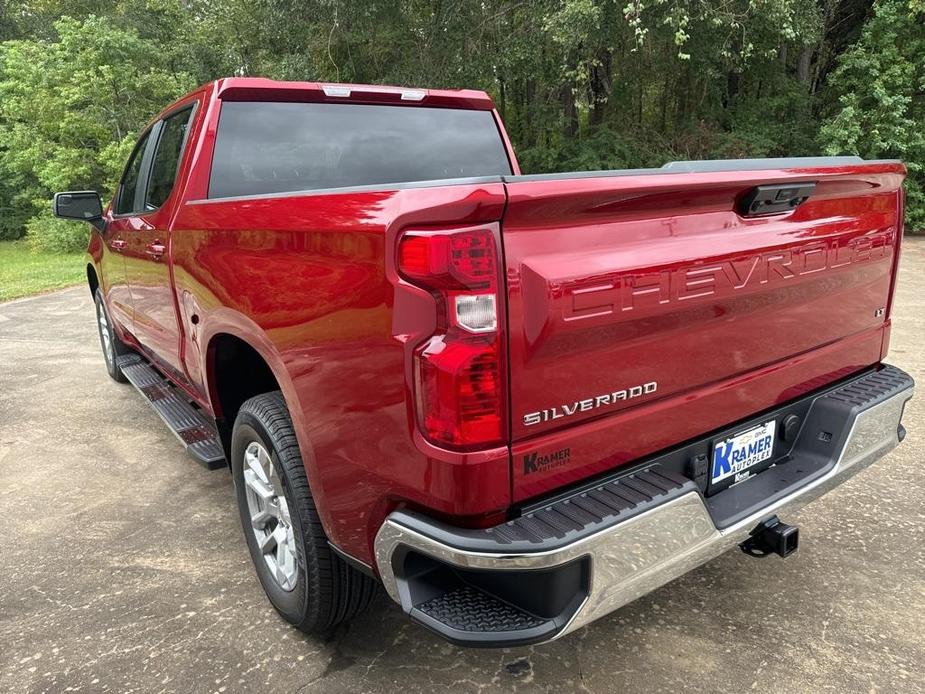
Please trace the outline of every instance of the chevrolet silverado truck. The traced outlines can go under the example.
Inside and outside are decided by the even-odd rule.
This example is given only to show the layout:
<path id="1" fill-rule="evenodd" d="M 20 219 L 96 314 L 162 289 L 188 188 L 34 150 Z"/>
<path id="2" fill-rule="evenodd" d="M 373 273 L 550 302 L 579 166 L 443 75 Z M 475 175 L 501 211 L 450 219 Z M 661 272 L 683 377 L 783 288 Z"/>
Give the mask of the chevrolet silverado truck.
<path id="1" fill-rule="evenodd" d="M 902 413 L 914 387 L 909 375 L 885 362 L 903 223 L 903 163 L 844 157 L 678 162 L 654 169 L 523 176 L 498 114 L 486 93 L 228 78 L 209 83 L 169 106 L 142 132 L 108 208 L 92 190 L 56 194 L 55 214 L 92 224 L 86 268 L 106 368 L 113 379 L 135 385 L 195 458 L 209 468 L 230 466 L 247 547 L 268 600 L 288 622 L 309 633 L 324 633 L 366 607 L 380 584 L 414 621 L 456 644 L 498 647 L 542 642 L 570 633 L 738 545 L 750 556 L 788 555 L 797 548 L 798 532 L 787 515 L 866 468 L 903 440 Z"/>

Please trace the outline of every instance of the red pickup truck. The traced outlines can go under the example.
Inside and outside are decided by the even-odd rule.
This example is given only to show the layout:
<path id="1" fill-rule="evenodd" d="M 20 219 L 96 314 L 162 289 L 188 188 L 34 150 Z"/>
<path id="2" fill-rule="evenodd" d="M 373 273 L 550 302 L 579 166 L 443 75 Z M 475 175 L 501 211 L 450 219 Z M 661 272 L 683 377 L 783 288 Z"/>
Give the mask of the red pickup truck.
<path id="1" fill-rule="evenodd" d="M 914 389 L 910 376 L 885 363 L 903 216 L 903 164 L 847 157 L 681 162 L 644 170 L 522 175 L 498 115 L 486 93 L 228 78 L 205 85 L 168 107 L 143 131 L 107 210 L 96 192 L 57 193 L 55 213 L 93 224 L 87 267 L 108 374 L 136 386 L 200 463 L 231 468 L 246 541 L 262 586 L 280 615 L 303 631 L 323 632 L 366 607 L 379 583 L 413 620 L 459 645 L 500 646 L 549 641 L 598 618 L 737 545 L 753 556 L 794 552 L 798 530 L 778 519 L 832 488 L 885 454 L 903 439 L 902 412 Z"/>

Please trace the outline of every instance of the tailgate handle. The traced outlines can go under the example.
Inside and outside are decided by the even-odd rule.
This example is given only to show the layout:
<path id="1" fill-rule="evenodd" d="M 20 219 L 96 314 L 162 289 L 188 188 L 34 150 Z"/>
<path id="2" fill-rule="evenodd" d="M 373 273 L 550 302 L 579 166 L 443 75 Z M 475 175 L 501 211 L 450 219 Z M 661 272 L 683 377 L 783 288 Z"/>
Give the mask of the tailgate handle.
<path id="1" fill-rule="evenodd" d="M 755 217 L 786 212 L 794 209 L 806 201 L 814 193 L 816 182 L 797 182 L 785 184 L 760 185 L 750 189 L 738 202 L 737 211 L 742 217 Z"/>

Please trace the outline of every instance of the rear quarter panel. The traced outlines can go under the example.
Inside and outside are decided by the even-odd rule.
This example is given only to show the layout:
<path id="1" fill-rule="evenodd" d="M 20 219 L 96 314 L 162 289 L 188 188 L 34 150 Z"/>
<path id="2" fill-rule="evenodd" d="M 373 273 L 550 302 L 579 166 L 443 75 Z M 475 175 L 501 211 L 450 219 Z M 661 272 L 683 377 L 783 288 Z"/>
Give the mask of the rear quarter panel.
<path id="1" fill-rule="evenodd" d="M 510 504 L 510 465 L 508 448 L 467 455 L 442 452 L 419 439 L 410 416 L 410 364 L 406 362 L 405 342 L 430 331 L 426 297 L 388 273 L 398 231 L 406 227 L 462 225 L 499 220 L 505 203 L 502 183 L 491 183 L 396 190 L 289 195 L 270 198 L 189 201 L 179 210 L 172 235 L 175 290 L 187 338 L 186 369 L 205 397 L 217 403 L 207 381 L 209 341 L 220 333 L 236 334 L 261 352 L 276 374 L 292 414 L 313 491 L 327 532 L 336 546 L 371 564 L 370 541 L 385 515 L 398 504 L 419 505 L 447 515 L 490 513 Z"/>

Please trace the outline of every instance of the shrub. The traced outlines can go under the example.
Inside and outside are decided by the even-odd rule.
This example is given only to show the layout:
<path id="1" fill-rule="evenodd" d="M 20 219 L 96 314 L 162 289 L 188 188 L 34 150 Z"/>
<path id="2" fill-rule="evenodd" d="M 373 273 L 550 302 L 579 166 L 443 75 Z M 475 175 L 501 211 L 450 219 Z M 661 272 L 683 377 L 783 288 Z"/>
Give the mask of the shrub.
<path id="1" fill-rule="evenodd" d="M 28 215 L 23 215 L 20 211 L 10 207 L 0 207 L 0 241 L 16 240 L 21 239 L 25 232 L 25 223 Z"/>
<path id="2" fill-rule="evenodd" d="M 40 213 L 30 219 L 26 224 L 26 237 L 30 247 L 34 252 L 53 253 L 71 253 L 85 250 L 89 241 L 90 227 L 86 224 L 54 218 L 49 211 Z"/>

